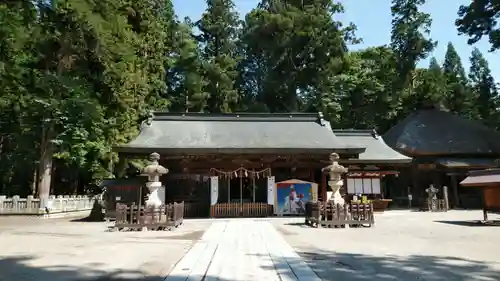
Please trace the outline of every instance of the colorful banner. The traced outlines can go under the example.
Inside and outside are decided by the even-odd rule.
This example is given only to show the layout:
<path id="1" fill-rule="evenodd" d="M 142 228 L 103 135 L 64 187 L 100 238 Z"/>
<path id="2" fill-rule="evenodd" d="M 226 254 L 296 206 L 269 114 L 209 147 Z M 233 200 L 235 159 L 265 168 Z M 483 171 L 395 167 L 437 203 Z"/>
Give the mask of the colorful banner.
<path id="1" fill-rule="evenodd" d="M 305 214 L 305 204 L 309 201 L 313 200 L 314 195 L 314 189 L 313 187 L 314 183 L 299 181 L 294 181 L 293 180 L 289 181 L 281 182 L 276 184 L 277 210 L 278 215 L 287 215 L 291 214 L 296 215 L 301 215 Z"/>

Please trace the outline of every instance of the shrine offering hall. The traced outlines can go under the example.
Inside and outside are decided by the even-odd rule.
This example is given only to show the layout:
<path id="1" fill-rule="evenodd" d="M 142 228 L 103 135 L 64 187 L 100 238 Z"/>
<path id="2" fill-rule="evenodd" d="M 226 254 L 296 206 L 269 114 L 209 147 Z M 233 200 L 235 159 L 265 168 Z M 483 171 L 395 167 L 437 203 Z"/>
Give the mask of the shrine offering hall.
<path id="1" fill-rule="evenodd" d="M 323 200 L 327 193 L 327 175 L 320 170 L 331 163 L 328 156 L 334 152 L 340 155 L 339 163 L 350 169 L 341 194 L 351 196 L 363 194 L 371 199 L 384 200 L 384 177 L 397 174 L 397 169 L 410 163 L 412 159 L 402 155 L 388 147 L 374 131 L 351 130 L 334 132 L 329 123 L 322 118 L 322 114 L 274 114 L 246 113 L 217 115 L 200 113 L 172 113 L 158 112 L 144 124 L 138 137 L 126 145 L 116 148 L 121 159 L 146 159 L 150 153 L 156 152 L 161 155 L 160 164 L 170 171 L 160 179 L 166 188 L 165 201 L 185 201 L 185 217 L 207 217 L 262 216 L 296 214 L 303 214 L 306 201 Z"/>

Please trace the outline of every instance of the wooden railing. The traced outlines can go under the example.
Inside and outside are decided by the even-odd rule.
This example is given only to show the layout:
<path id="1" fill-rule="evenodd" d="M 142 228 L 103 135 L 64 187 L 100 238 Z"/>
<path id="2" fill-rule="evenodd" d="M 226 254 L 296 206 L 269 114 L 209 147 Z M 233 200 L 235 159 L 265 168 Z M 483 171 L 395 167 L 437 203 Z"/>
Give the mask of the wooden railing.
<path id="1" fill-rule="evenodd" d="M 205 218 L 209 217 L 210 210 L 210 206 L 208 203 L 190 202 L 185 202 L 184 205 L 184 217 L 187 218 Z"/>
<path id="2" fill-rule="evenodd" d="M 220 203 L 214 205 L 210 207 L 210 216 L 214 218 L 231 217 L 264 217 L 269 216 L 273 214 L 273 206 L 266 203 Z"/>
<path id="3" fill-rule="evenodd" d="M 120 230 L 141 230 L 146 227 L 149 230 L 163 230 L 167 229 L 169 230 L 182 224 L 184 216 L 184 202 L 179 203 L 173 203 L 154 208 L 147 208 L 143 206 L 140 207 L 134 203 L 129 205 L 125 204 L 117 203 L 116 210 L 116 220 L 113 228 Z"/>
<path id="4" fill-rule="evenodd" d="M 371 227 L 374 223 L 374 215 L 373 206 L 371 203 L 367 204 L 360 203 L 346 204 L 342 205 L 331 202 L 324 203 L 322 202 L 306 202 L 306 214 L 305 223 L 314 227 L 324 226 L 327 227 L 344 227 L 347 225 L 354 227 L 361 226 L 366 224 Z"/>

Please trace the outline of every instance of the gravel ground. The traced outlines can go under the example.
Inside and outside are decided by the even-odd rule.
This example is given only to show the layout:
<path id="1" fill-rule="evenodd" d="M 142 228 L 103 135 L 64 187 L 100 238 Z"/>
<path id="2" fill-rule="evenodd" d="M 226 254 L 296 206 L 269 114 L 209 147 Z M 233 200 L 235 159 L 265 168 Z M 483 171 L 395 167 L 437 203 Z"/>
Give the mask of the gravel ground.
<path id="1" fill-rule="evenodd" d="M 89 280 L 110 281 L 133 280 L 162 281 L 174 266 L 196 241 L 200 239 L 205 229 L 210 226 L 211 222 L 186 222 L 179 228 L 172 231 L 152 232 L 108 232 L 106 224 L 102 222 L 84 222 L 67 219 L 46 219 L 22 217 L 0 217 L 0 281 L 30 281 L 34 280 L 47 281 L 60 281 Z"/>
<path id="2" fill-rule="evenodd" d="M 452 281 L 479 280 L 483 281 L 500 280 L 500 226 L 482 226 L 474 223 L 483 216 L 481 211 L 451 211 L 444 213 L 430 213 L 403 211 L 390 211 L 376 216 L 376 226 L 371 228 L 329 229 L 316 229 L 305 226 L 302 219 L 274 220 L 273 224 L 289 243 L 306 261 L 323 280 L 340 281 L 368 280 L 387 281 L 391 280 Z M 500 220 L 500 215 L 490 215 L 490 219 Z"/>

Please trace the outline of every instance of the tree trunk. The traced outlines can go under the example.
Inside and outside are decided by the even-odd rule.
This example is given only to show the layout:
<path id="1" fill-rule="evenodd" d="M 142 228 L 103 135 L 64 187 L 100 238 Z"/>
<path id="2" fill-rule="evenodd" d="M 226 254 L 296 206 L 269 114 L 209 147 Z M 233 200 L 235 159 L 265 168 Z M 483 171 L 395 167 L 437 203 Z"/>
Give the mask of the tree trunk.
<path id="1" fill-rule="evenodd" d="M 45 125 L 42 132 L 42 136 L 40 152 L 40 157 L 38 171 L 38 195 L 40 199 L 40 208 L 44 208 L 47 206 L 48 200 L 50 193 L 52 172 L 53 158 L 53 143 L 51 142 L 53 133 L 53 124 L 48 124 L 50 125 Z"/>

